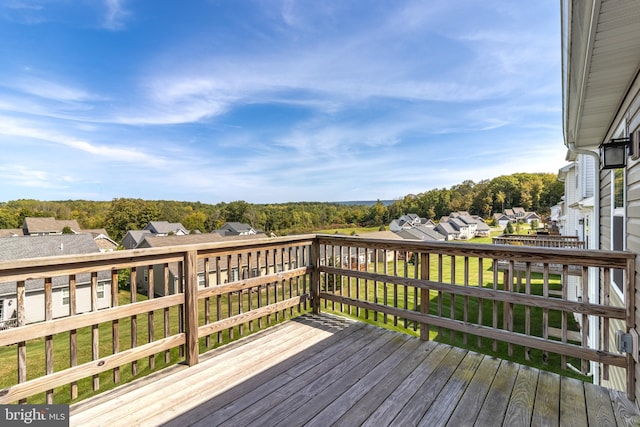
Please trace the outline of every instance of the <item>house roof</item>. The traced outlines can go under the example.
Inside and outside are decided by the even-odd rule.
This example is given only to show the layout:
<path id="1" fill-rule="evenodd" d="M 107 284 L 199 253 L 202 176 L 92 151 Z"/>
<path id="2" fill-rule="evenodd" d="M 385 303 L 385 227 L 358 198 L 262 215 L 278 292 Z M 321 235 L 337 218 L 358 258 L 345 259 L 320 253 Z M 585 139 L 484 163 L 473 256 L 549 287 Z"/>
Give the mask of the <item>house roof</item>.
<path id="1" fill-rule="evenodd" d="M 396 232 L 385 230 L 385 231 L 366 232 L 366 233 L 358 234 L 355 236 L 365 238 L 384 239 L 403 240 Z"/>
<path id="2" fill-rule="evenodd" d="M 445 240 L 446 237 L 437 231 L 432 227 L 421 225 L 421 226 L 414 227 L 416 228 L 414 229 L 421 233 L 427 238 L 423 238 L 423 240 L 429 240 L 440 241 Z"/>
<path id="3" fill-rule="evenodd" d="M 28 236 L 0 239 L 0 261 L 34 258 L 50 256 L 85 254 L 99 252 L 98 247 L 90 234 L 65 234 L 61 235 Z"/>
<path id="4" fill-rule="evenodd" d="M 22 236 L 25 234 L 24 233 L 23 229 L 0 229 L 0 237 L 13 237 Z"/>
<path id="5" fill-rule="evenodd" d="M 128 240 L 132 240 L 134 244 L 132 245 L 127 245 L 127 248 L 130 249 L 134 248 L 141 243 L 145 236 L 155 234 L 148 230 L 129 230 L 125 235 L 122 240 L 123 244 Z"/>
<path id="6" fill-rule="evenodd" d="M 150 221 L 144 229 L 152 232 L 158 234 L 164 234 L 177 233 L 181 232 L 188 235 L 188 230 L 180 223 L 171 223 L 167 221 Z"/>
<path id="7" fill-rule="evenodd" d="M 481 218 L 477 218 L 473 217 L 476 221 L 476 231 L 479 232 L 486 231 L 490 231 L 491 229 L 487 223 Z"/>
<path id="8" fill-rule="evenodd" d="M 409 213 L 401 216 L 400 219 L 409 222 L 417 222 L 421 220 L 421 219 L 418 215 L 413 213 Z"/>
<path id="9" fill-rule="evenodd" d="M 75 255 L 101 252 L 90 234 L 64 234 L 62 235 L 28 236 L 0 239 L 0 261 L 5 261 L 63 255 Z M 16 281 L 0 283 L 0 295 L 14 295 L 16 291 Z M 43 279 L 30 279 L 25 281 L 25 287 L 28 292 L 44 287 Z M 53 276 L 52 281 L 53 287 L 67 287 L 69 281 L 68 276 Z M 89 283 L 91 273 L 81 273 L 76 275 L 77 284 Z M 109 280 L 111 276 L 109 271 L 98 271 L 98 281 Z"/>
<path id="10" fill-rule="evenodd" d="M 449 224 L 454 228 L 458 230 L 462 230 L 464 228 L 469 228 L 469 224 L 468 224 L 459 218 L 448 218 L 450 219 L 443 224 Z M 442 221 L 440 222 L 443 223 Z"/>
<path id="11" fill-rule="evenodd" d="M 565 145 L 573 143 L 579 148 L 594 148 L 612 137 L 612 124 L 616 122 L 616 117 L 620 112 L 625 111 L 640 83 L 637 78 L 640 66 L 640 2 L 634 1 L 599 0 L 568 0 L 561 2 L 562 26 L 563 112 Z"/>
<path id="12" fill-rule="evenodd" d="M 227 222 L 220 228 L 222 229 L 226 229 L 231 230 L 231 231 L 240 233 L 243 232 L 249 232 L 254 229 L 249 224 L 237 222 Z"/>
<path id="13" fill-rule="evenodd" d="M 69 227 L 72 231 L 77 233 L 82 230 L 76 220 L 57 220 L 52 217 L 26 217 L 23 222 L 23 228 L 28 234 L 45 233 L 61 233 L 65 227 Z"/>
<path id="14" fill-rule="evenodd" d="M 101 228 L 103 229 L 87 229 L 81 230 L 85 233 L 90 233 L 94 238 L 98 237 L 102 235 L 107 238 L 111 238 L 106 230 L 107 229 Z"/>
<path id="15" fill-rule="evenodd" d="M 147 235 L 139 245 L 140 248 L 151 247 L 162 247 L 180 245 L 211 243 L 234 240 L 263 239 L 267 237 L 263 234 L 255 235 L 236 235 L 228 236 L 222 235 L 217 232 L 211 233 L 164 236 Z"/>
<path id="16" fill-rule="evenodd" d="M 440 222 L 435 228 L 435 230 L 442 234 L 449 235 L 458 235 L 461 233 L 453 227 L 450 223 L 446 222 Z"/>
<path id="17" fill-rule="evenodd" d="M 427 229 L 423 229 L 413 228 L 413 229 L 398 231 L 398 235 L 405 239 L 427 241 L 443 241 L 446 237 L 440 233 L 431 228 Z"/>

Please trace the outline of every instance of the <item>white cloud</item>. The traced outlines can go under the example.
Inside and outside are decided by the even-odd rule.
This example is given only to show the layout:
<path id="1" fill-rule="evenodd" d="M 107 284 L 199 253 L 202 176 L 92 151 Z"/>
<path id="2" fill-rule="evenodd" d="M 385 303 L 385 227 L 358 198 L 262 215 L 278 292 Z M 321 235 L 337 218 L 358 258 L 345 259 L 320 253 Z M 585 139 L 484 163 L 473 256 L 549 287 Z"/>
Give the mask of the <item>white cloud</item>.
<path id="1" fill-rule="evenodd" d="M 151 161 L 165 163 L 162 159 L 148 154 L 136 148 L 101 145 L 92 143 L 54 131 L 41 129 L 39 125 L 31 122 L 18 120 L 5 116 L 0 116 L 0 134 L 16 137 L 35 139 L 49 142 L 75 149 L 90 154 L 98 156 L 97 159 L 104 161 L 139 162 Z"/>
<path id="2" fill-rule="evenodd" d="M 71 179 L 67 176 L 57 176 L 53 175 L 47 171 L 35 169 L 31 165 L 29 166 L 18 164 L 12 164 L 8 165 L 0 165 L 0 180 L 6 184 L 22 187 L 30 187 L 38 189 L 62 189 L 67 188 Z"/>
<path id="3" fill-rule="evenodd" d="M 124 29 L 125 27 L 124 21 L 130 13 L 129 11 L 125 9 L 124 4 L 125 0 L 105 0 L 105 4 L 107 11 L 103 23 L 104 28 L 115 31 Z"/>
<path id="4" fill-rule="evenodd" d="M 51 100 L 67 102 L 70 101 L 80 101 L 97 100 L 102 99 L 101 97 L 91 94 L 85 90 L 44 79 L 35 77 L 17 79 L 12 82 L 4 82 L 4 86 L 16 91 L 20 91 L 24 93 Z"/>

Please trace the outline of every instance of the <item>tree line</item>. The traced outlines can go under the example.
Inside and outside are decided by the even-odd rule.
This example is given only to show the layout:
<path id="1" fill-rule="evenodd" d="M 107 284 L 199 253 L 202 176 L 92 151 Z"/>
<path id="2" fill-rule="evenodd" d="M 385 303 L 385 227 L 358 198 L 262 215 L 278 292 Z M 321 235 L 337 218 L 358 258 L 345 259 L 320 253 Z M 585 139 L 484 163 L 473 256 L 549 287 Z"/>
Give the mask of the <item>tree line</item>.
<path id="1" fill-rule="evenodd" d="M 494 213 L 513 207 L 519 206 L 543 216 L 548 215 L 550 207 L 558 203 L 564 191 L 563 183 L 558 181 L 556 174 L 544 173 L 518 173 L 479 182 L 467 181 L 449 188 L 434 189 L 418 194 L 407 195 L 388 204 L 378 201 L 374 205 L 315 202 L 298 202 L 274 204 L 252 204 L 241 200 L 216 204 L 176 201 L 156 201 L 128 198 L 119 198 L 109 201 L 68 200 L 64 201 L 43 201 L 24 199 L 0 203 L 0 228 L 20 228 L 25 217 L 54 217 L 61 220 L 75 219 L 83 229 L 105 228 L 113 240 L 120 241 L 128 230 L 142 229 L 151 221 L 179 222 L 188 229 L 209 232 L 218 229 L 226 222 L 246 222 L 256 229 L 281 235 L 302 233 L 325 228 L 357 226 L 386 226 L 393 219 L 407 213 L 414 213 L 420 216 L 436 220 L 455 211 L 466 211 L 487 219 Z"/>

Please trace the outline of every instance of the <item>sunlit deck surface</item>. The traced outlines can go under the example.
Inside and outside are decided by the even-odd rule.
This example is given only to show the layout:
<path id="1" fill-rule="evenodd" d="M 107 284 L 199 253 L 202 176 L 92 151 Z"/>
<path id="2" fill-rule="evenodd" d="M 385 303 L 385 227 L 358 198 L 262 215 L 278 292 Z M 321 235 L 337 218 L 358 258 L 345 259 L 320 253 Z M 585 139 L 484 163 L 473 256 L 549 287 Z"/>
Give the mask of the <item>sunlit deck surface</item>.
<path id="1" fill-rule="evenodd" d="M 71 425 L 131 426 L 135 425 L 202 426 L 340 425 L 349 426 L 417 425 L 440 426 L 496 425 L 523 426 L 531 425 L 568 426 L 640 425 L 640 418 L 624 394 L 543 371 L 461 349 L 329 315 L 302 316 L 201 355 L 200 363 L 190 368 L 179 365 L 71 406 Z"/>

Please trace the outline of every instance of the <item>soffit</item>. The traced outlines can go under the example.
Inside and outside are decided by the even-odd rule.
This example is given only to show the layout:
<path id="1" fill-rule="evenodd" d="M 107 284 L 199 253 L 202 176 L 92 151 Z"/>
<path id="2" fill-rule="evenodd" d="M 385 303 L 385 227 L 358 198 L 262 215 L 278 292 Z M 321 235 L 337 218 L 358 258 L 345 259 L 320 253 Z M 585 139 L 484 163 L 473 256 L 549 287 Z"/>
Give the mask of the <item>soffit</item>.
<path id="1" fill-rule="evenodd" d="M 565 66 L 565 133 L 566 143 L 573 142 L 580 148 L 595 148 L 606 139 L 640 68 L 640 2 L 633 0 L 609 0 L 595 1 L 573 0 L 571 16 L 568 62 Z"/>

